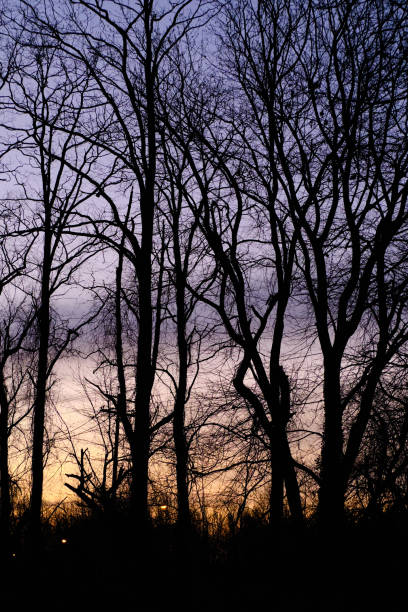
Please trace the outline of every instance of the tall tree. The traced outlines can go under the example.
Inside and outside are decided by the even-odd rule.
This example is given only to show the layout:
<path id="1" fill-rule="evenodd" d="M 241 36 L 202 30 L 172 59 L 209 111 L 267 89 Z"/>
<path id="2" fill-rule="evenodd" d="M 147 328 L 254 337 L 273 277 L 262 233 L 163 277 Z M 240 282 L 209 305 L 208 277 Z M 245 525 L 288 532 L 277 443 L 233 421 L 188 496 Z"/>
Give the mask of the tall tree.
<path id="1" fill-rule="evenodd" d="M 220 57 L 225 58 L 218 79 L 204 79 L 191 65 L 180 71 L 180 89 L 184 95 L 180 111 L 172 107 L 173 137 L 188 159 L 195 179 L 201 203 L 192 195 L 190 202 L 200 228 L 212 251 L 215 263 L 213 273 L 217 279 L 218 295 L 204 284 L 196 294 L 205 303 L 213 307 L 219 314 L 231 339 L 241 350 L 240 362 L 234 380 L 234 386 L 251 407 L 254 421 L 262 429 L 270 444 L 272 482 L 270 502 L 271 519 L 277 526 L 282 518 L 285 486 L 291 513 L 299 520 L 302 516 L 302 508 L 295 468 L 288 441 L 287 428 L 291 415 L 290 384 L 282 363 L 282 346 L 284 335 L 286 312 L 293 287 L 297 232 L 293 227 L 284 194 L 279 191 L 279 173 L 273 137 L 275 114 L 275 90 L 296 59 L 289 57 L 284 65 L 278 64 L 279 53 L 285 54 L 290 46 L 292 34 L 303 17 L 303 11 L 291 24 L 285 7 L 273 14 L 248 4 L 226 3 L 222 9 L 220 22 L 226 24 L 221 35 Z M 272 33 L 262 56 L 259 39 L 264 33 L 265 39 L 281 19 L 284 33 L 278 45 Z M 270 69 L 270 80 L 264 85 L 255 67 L 263 61 L 264 70 Z M 271 345 L 266 348 L 265 336 L 272 333 Z M 256 384 L 255 392 L 248 383 L 248 376 Z M 266 349 L 268 354 L 268 364 L 262 355 Z"/>
<path id="2" fill-rule="evenodd" d="M 25 424 L 32 407 L 29 401 L 30 377 L 34 365 L 32 352 L 30 348 L 29 337 L 35 322 L 36 312 L 13 283 L 21 284 L 21 275 L 29 270 L 25 269 L 31 238 L 26 246 L 20 240 L 18 259 L 11 258 L 11 246 L 7 237 L 2 235 L 3 246 L 7 245 L 6 249 L 8 262 L 13 259 L 13 274 L 7 264 L 7 274 L 3 268 L 1 293 L 0 364 L 0 537 L 2 554 L 7 557 L 9 551 L 13 505 L 11 479 L 14 466 L 10 465 L 10 447 L 12 443 L 15 451 L 20 446 L 14 436 L 16 430 Z M 20 453 L 16 453 L 20 461 Z"/>
<path id="3" fill-rule="evenodd" d="M 173 408 L 173 435 L 176 460 L 176 476 L 177 486 L 178 524 L 181 533 L 189 534 L 192 524 L 189 496 L 189 445 L 186 423 L 186 410 L 199 374 L 201 362 L 217 352 L 217 346 L 206 347 L 216 326 L 206 320 L 204 315 L 200 317 L 196 293 L 189 290 L 189 285 L 195 286 L 205 282 L 206 275 L 201 266 L 208 256 L 208 246 L 198 231 L 198 223 L 189 206 L 189 199 L 185 196 L 194 186 L 194 178 L 189 168 L 186 156 L 175 148 L 167 134 L 163 132 L 163 179 L 159 182 L 164 201 L 159 206 L 163 222 L 163 228 L 168 236 L 166 243 L 166 260 L 164 264 L 167 268 L 173 296 L 166 308 L 172 325 L 169 330 L 169 335 L 174 335 L 177 357 L 175 365 L 171 356 L 161 368 L 169 381 L 169 388 L 174 399 Z M 167 104 L 161 98 L 161 106 Z"/>
<path id="4" fill-rule="evenodd" d="M 215 171 L 223 174 L 235 197 L 234 215 L 224 216 L 230 206 L 203 165 L 196 166 L 196 177 L 202 196 L 200 213 L 202 227 L 225 276 L 221 283 L 224 320 L 245 352 L 234 382 L 250 397 L 243 378 L 251 365 L 264 397 L 282 436 L 272 444 L 275 455 L 276 516 L 279 512 L 283 479 L 295 463 L 277 450 L 287 445 L 284 432 L 290 412 L 286 376 L 279 361 L 283 338 L 283 324 L 295 270 L 302 272 L 316 324 L 323 365 L 324 427 L 319 476 L 319 505 L 321 521 L 328 526 L 342 521 L 347 483 L 369 420 L 377 383 L 388 362 L 406 341 L 404 298 L 406 289 L 405 256 L 397 245 L 406 231 L 407 165 L 406 112 L 406 53 L 407 11 L 390 3 L 353 3 L 323 7 L 296 2 L 222 3 L 221 49 L 222 83 L 233 91 L 233 102 L 226 111 L 225 96 L 218 95 L 218 105 L 211 100 L 203 120 L 203 113 L 184 112 L 192 143 L 198 142 Z M 238 262 L 239 225 L 248 229 L 253 209 L 259 224 L 270 229 L 276 288 L 267 303 L 276 306 L 269 377 L 262 372 L 250 333 L 251 324 L 242 290 L 242 263 Z M 363 353 L 367 359 L 364 371 L 356 370 L 356 380 L 350 385 L 344 374 L 353 357 Z M 224 278 L 230 279 L 240 327 L 238 334 L 226 309 L 229 288 Z M 358 345 L 357 336 L 362 335 L 371 316 L 375 331 Z M 267 319 L 253 303 L 252 310 L 261 330 Z M 250 231 L 262 245 L 266 242 L 258 227 Z M 356 393 L 361 392 L 358 409 L 350 419 Z M 350 429 L 348 437 L 344 438 L 346 421 Z M 262 206 L 268 215 L 262 224 Z M 267 426 L 259 406 L 257 414 Z M 285 485 L 296 484 L 292 476 Z"/>
<path id="5" fill-rule="evenodd" d="M 32 295 L 36 315 L 37 345 L 37 362 L 34 380 L 32 472 L 30 519 L 33 538 L 37 540 L 40 533 L 44 462 L 44 439 L 47 397 L 51 375 L 57 361 L 85 323 L 84 321 L 65 321 L 52 306 L 52 296 L 75 282 L 74 276 L 80 267 L 93 253 L 93 242 L 65 236 L 65 232 L 76 211 L 91 195 L 82 189 L 83 178 L 71 172 L 67 166 L 71 154 L 84 170 L 90 167 L 89 150 L 77 151 L 74 132 L 81 110 L 81 96 L 86 88 L 86 78 L 68 75 L 66 66 L 56 52 L 46 47 L 41 37 L 28 45 L 20 47 L 20 65 L 10 84 L 8 99 L 2 102 L 12 118 L 18 117 L 18 121 L 10 127 L 11 137 L 7 145 L 8 163 L 20 192 L 16 197 L 24 200 L 24 214 L 15 236 L 37 236 L 38 249 L 31 265 L 31 287 L 26 284 L 24 291 Z M 62 116 L 67 130 L 63 137 L 56 133 L 55 124 Z M 76 111 L 69 115 L 66 108 L 67 100 L 76 99 Z M 30 187 L 26 182 L 26 175 L 31 173 L 30 180 L 39 187 Z M 59 161 L 54 154 L 58 151 Z"/>
<path id="6" fill-rule="evenodd" d="M 407 63 L 404 49 L 407 33 L 407 10 L 387 2 L 349 2 L 341 5 L 311 6 L 306 45 L 300 46 L 296 36 L 293 45 L 299 59 L 292 73 L 287 75 L 280 94 L 280 114 L 284 118 L 285 132 L 275 134 L 275 145 L 281 169 L 281 184 L 290 195 L 290 211 L 292 222 L 299 234 L 299 266 L 303 274 L 314 315 L 317 335 L 321 349 L 323 372 L 324 427 L 320 466 L 319 512 L 322 523 L 328 527 L 343 522 L 344 500 L 349 476 L 371 413 L 373 399 L 380 375 L 406 335 L 405 319 L 402 315 L 401 292 L 405 293 L 406 277 L 395 278 L 396 261 L 403 262 L 405 257 L 397 245 L 406 231 L 407 171 L 406 105 L 407 95 Z M 369 357 L 365 370 L 355 370 L 358 378 L 350 388 L 346 375 L 351 354 Z M 375 329 L 368 342 L 363 332 L 370 317 Z M 361 391 L 359 404 L 351 409 L 351 401 L 357 390 Z M 346 416 L 350 434 L 345 438 Z"/>
<path id="7" fill-rule="evenodd" d="M 161 297 L 154 292 L 153 256 L 155 225 L 154 220 L 157 209 L 157 170 L 160 158 L 159 121 L 157 114 L 157 90 L 168 86 L 168 55 L 172 48 L 190 30 L 207 19 L 208 9 L 205 2 L 180 1 L 161 4 L 147 0 L 139 0 L 135 3 L 111 2 L 104 7 L 98 2 L 81 1 L 77 3 L 65 3 L 57 8 L 44 3 L 42 11 L 26 3 L 28 19 L 34 28 L 47 32 L 48 44 L 56 46 L 75 62 L 80 62 L 90 74 L 95 97 L 88 98 L 89 107 L 77 132 L 83 142 L 103 151 L 110 166 L 116 170 L 122 186 L 131 185 L 135 188 L 129 225 L 125 224 L 118 196 L 107 189 L 102 167 L 99 174 L 89 173 L 86 178 L 108 202 L 114 222 L 126 236 L 125 253 L 133 267 L 137 289 L 137 310 L 138 326 L 135 404 L 136 418 L 131 423 L 128 415 L 122 411 L 121 418 L 132 454 L 132 473 L 131 496 L 137 524 L 143 526 L 148 520 L 148 473 L 150 437 L 150 409 L 152 388 L 154 383 L 160 334 L 160 318 L 157 314 L 156 305 Z M 80 176 L 85 176 L 84 171 L 72 164 Z"/>

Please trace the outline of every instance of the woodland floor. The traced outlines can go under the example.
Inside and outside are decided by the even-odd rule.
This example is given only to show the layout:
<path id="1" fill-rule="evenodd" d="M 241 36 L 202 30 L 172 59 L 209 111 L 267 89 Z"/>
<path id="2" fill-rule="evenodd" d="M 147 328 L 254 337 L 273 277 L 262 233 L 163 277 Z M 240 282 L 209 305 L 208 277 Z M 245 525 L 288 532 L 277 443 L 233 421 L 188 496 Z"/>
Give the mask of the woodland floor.
<path id="1" fill-rule="evenodd" d="M 34 559 L 18 548 L 3 570 L 2 602 L 6 603 L 4 610 L 32 609 L 39 604 L 42 610 L 112 610 L 120 612 L 166 611 L 171 609 L 199 611 L 237 610 L 283 612 L 363 612 L 367 611 L 404 612 L 408 611 L 408 527 L 405 516 L 379 521 L 347 529 L 334 545 L 320 539 L 312 526 L 300 532 L 289 525 L 283 528 L 278 541 L 272 537 L 267 527 L 257 524 L 246 527 L 234 535 L 210 538 L 196 536 L 189 541 L 189 552 L 181 558 L 178 553 L 174 528 L 167 526 L 155 527 L 149 536 L 148 552 L 141 556 L 136 544 L 132 546 L 123 526 L 85 521 L 66 526 L 60 525 L 46 535 L 43 553 Z"/>

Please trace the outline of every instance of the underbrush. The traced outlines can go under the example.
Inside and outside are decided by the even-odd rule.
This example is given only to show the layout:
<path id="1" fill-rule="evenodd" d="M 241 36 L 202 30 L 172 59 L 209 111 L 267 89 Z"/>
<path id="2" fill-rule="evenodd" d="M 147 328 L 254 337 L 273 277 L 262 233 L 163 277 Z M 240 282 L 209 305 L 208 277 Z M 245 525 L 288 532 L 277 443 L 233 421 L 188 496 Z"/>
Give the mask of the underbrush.
<path id="1" fill-rule="evenodd" d="M 300 610 L 304 612 L 320 610 L 387 610 L 398 612 L 406 609 L 406 604 L 398 603 L 405 594 L 405 578 L 407 567 L 404 555 L 408 544 L 408 516 L 388 514 L 375 519 L 349 523 L 342 532 L 320 534 L 313 520 L 301 527 L 286 520 L 276 533 L 259 517 L 248 515 L 239 529 L 224 529 L 211 534 L 196 525 L 188 534 L 180 532 L 171 521 L 156 521 L 142 533 L 137 531 L 128 513 L 123 511 L 113 514 L 60 514 L 44 526 L 41 550 L 34 555 L 18 541 L 7 566 L 7 601 L 26 601 L 40 603 L 44 609 L 66 606 L 72 609 L 104 609 L 108 603 L 122 610 L 161 610 L 176 606 L 182 610 Z"/>

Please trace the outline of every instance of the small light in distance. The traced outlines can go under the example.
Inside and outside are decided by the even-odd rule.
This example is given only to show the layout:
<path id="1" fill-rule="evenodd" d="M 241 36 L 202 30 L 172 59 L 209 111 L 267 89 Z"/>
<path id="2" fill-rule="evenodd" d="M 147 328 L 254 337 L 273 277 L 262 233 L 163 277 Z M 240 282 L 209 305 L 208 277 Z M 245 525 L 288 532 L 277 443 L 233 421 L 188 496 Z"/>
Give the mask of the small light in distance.
<path id="1" fill-rule="evenodd" d="M 12 555 L 13 559 L 14 558 L 16 557 L 16 553 L 13 552 Z"/>
<path id="2" fill-rule="evenodd" d="M 62 537 L 61 542 L 62 544 L 66 544 L 67 543 L 67 539 L 63 538 Z"/>
<path id="3" fill-rule="evenodd" d="M 166 510 L 167 509 L 167 505 L 161 505 L 160 508 L 162 510 Z"/>

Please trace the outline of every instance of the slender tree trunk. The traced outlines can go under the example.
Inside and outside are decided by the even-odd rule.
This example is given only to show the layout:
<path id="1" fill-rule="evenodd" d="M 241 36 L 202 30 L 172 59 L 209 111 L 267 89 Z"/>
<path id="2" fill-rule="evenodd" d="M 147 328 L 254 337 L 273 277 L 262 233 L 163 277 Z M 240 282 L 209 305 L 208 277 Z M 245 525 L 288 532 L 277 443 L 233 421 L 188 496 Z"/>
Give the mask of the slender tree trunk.
<path id="1" fill-rule="evenodd" d="M 173 238 L 175 263 L 176 291 L 177 331 L 178 361 L 179 368 L 173 419 L 173 433 L 175 446 L 178 512 L 177 524 L 181 533 L 187 533 L 191 527 L 191 515 L 189 503 L 188 478 L 188 449 L 185 432 L 185 408 L 187 389 L 188 355 L 188 346 L 186 336 L 186 321 L 185 302 L 186 282 L 185 273 L 182 268 L 179 237 L 179 209 L 174 216 L 173 225 Z"/>
<path id="2" fill-rule="evenodd" d="M 5 557 L 9 554 L 10 534 L 11 502 L 8 460 L 8 421 L 9 405 L 4 381 L 1 375 L 0 382 L 0 538 L 2 555 Z"/>
<path id="3" fill-rule="evenodd" d="M 118 476 L 119 442 L 120 424 L 120 420 L 117 412 L 114 416 L 114 442 L 112 456 L 112 488 L 113 496 L 112 500 L 114 505 L 116 505 L 116 501 L 117 491 L 116 489 Z"/>
<path id="4" fill-rule="evenodd" d="M 127 413 L 127 388 L 124 363 L 122 332 L 122 310 L 121 305 L 122 279 L 124 252 L 124 235 L 123 233 L 119 255 L 118 266 L 116 270 L 115 305 L 115 341 L 116 363 L 119 391 L 117 399 L 116 408 L 115 437 L 113 463 L 113 467 L 112 486 L 116 483 L 118 466 L 119 425 L 122 424 L 130 449 L 132 470 L 136 460 L 134 432 L 132 425 Z M 132 477 L 131 486 L 135 477 L 132 471 Z"/>
<path id="5" fill-rule="evenodd" d="M 178 384 L 174 406 L 173 429 L 176 457 L 177 494 L 178 508 L 178 525 L 182 531 L 188 531 L 191 526 L 191 516 L 189 504 L 188 483 L 188 449 L 185 434 L 185 402 L 187 386 L 187 345 L 185 337 L 185 326 L 183 320 L 178 319 L 178 341 L 179 363 L 179 371 Z M 182 305 L 184 319 L 184 299 Z M 177 308 L 179 311 L 179 304 Z"/>
<path id="6" fill-rule="evenodd" d="M 291 517 L 295 520 L 298 525 L 302 524 L 304 519 L 303 510 L 299 487 L 299 484 L 290 450 L 286 432 L 285 430 L 282 444 L 286 450 L 285 477 L 285 487 L 289 509 Z"/>
<path id="7" fill-rule="evenodd" d="M 32 461 L 32 475 L 30 509 L 30 528 L 33 545 L 38 545 L 41 532 L 41 511 L 42 507 L 44 459 L 43 447 L 44 437 L 46 396 L 48 375 L 48 360 L 50 325 L 50 287 L 51 265 L 51 227 L 50 206 L 46 201 L 45 206 L 44 234 L 41 287 L 41 301 L 38 316 L 39 345 L 35 395 L 33 411 L 33 438 Z"/>
<path id="8" fill-rule="evenodd" d="M 145 1 L 144 6 L 144 28 L 146 39 L 146 55 L 144 61 L 144 69 L 146 100 L 146 139 L 145 143 L 147 155 L 143 163 L 145 179 L 140 198 L 141 221 L 142 225 L 141 247 L 138 255 L 137 270 L 139 294 L 139 320 L 135 407 L 136 411 L 135 430 L 134 438 L 135 442 L 131 494 L 131 502 L 134 510 L 136 522 L 142 531 L 148 527 L 150 519 L 148 504 L 148 480 L 150 445 L 150 401 L 155 372 L 155 366 L 152 359 L 153 335 L 152 280 L 152 259 L 155 199 L 156 157 L 157 153 L 156 138 L 156 112 L 155 75 L 153 71 L 153 46 L 151 26 L 151 3 Z"/>
<path id="9" fill-rule="evenodd" d="M 139 305 L 139 323 L 135 405 L 136 411 L 136 416 L 134 438 L 135 442 L 133 456 L 131 501 L 134 511 L 136 520 L 142 529 L 149 523 L 148 496 L 148 474 L 150 447 L 150 400 L 154 374 L 152 364 L 153 317 L 152 300 L 152 266 L 151 262 L 152 242 L 152 218 L 150 227 L 146 227 L 146 220 L 143 229 L 142 247 L 138 265 Z"/>

